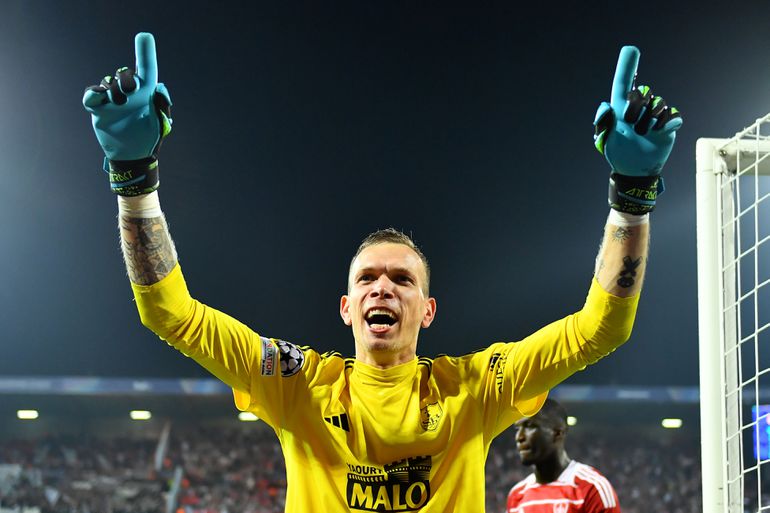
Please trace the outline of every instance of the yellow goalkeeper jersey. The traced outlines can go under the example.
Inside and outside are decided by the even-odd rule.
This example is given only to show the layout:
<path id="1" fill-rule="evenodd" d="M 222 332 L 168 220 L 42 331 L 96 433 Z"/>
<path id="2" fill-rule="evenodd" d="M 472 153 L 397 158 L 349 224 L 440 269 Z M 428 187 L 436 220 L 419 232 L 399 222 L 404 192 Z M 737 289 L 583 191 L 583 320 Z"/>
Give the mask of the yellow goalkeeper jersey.
<path id="1" fill-rule="evenodd" d="M 276 431 L 285 457 L 287 476 L 287 513 L 393 511 L 418 511 L 427 513 L 484 512 L 484 467 L 491 440 L 521 417 L 537 413 L 549 389 L 568 376 L 612 351 L 629 337 L 639 296 L 621 299 L 604 292 L 595 280 L 582 310 L 545 327 L 518 343 L 494 343 L 485 349 L 460 357 L 419 358 L 384 371 L 334 352 L 322 353 L 278 339 L 263 337 L 236 320 L 191 298 L 178 265 L 167 278 L 151 286 L 132 285 L 142 321 L 171 345 L 192 358 L 233 388 L 237 408 L 255 413 Z"/>

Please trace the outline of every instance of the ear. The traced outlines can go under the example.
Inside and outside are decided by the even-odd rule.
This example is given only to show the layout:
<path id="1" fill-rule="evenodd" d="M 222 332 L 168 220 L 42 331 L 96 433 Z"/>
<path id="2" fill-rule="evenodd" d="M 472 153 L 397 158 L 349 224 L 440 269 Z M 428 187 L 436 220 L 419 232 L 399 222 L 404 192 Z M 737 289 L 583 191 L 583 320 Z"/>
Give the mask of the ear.
<path id="1" fill-rule="evenodd" d="M 347 295 L 342 295 L 340 302 L 340 314 L 344 323 L 348 326 L 351 326 L 352 322 L 349 310 L 350 305 L 349 303 L 349 299 Z"/>
<path id="2" fill-rule="evenodd" d="M 566 428 L 562 427 L 553 427 L 552 429 L 554 441 L 563 444 L 565 439 L 566 432 Z"/>
<path id="3" fill-rule="evenodd" d="M 424 316 L 420 325 L 424 328 L 428 328 L 434 320 L 436 314 L 437 304 L 435 298 L 430 297 L 426 301 L 426 306 Z"/>

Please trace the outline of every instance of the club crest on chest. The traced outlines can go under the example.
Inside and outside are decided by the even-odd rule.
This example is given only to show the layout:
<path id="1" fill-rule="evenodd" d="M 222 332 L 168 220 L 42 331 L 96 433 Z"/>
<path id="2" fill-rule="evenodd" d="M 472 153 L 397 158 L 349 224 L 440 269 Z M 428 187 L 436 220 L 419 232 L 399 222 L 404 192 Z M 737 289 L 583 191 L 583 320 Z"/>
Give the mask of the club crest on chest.
<path id="1" fill-rule="evenodd" d="M 424 430 L 429 431 L 434 431 L 436 430 L 443 415 L 443 410 L 438 402 L 425 405 L 420 411 L 421 413 L 421 425 Z"/>

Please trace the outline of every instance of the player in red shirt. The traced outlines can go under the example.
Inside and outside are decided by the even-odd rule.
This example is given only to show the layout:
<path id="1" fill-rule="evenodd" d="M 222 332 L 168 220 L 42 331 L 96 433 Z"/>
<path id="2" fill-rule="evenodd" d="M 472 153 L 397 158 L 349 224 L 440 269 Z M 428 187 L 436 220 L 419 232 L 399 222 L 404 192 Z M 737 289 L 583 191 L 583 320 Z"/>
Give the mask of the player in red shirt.
<path id="1" fill-rule="evenodd" d="M 508 494 L 506 513 L 621 513 L 617 495 L 609 481 L 594 468 L 570 459 L 564 447 L 567 428 L 567 417 L 565 408 L 552 399 L 548 399 L 542 408 L 535 416 L 522 419 L 515 423 L 517 448 L 523 465 L 534 465 L 535 471 L 513 487 Z"/>

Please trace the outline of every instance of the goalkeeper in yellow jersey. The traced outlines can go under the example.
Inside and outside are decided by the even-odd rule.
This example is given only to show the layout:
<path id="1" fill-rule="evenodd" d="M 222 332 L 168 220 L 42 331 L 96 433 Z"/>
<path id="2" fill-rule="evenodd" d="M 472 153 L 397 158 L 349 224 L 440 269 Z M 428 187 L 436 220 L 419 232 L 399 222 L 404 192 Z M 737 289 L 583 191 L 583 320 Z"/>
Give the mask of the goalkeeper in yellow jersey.
<path id="1" fill-rule="evenodd" d="M 310 348 L 261 335 L 236 320 L 190 297 L 158 199 L 158 153 L 161 142 L 171 131 L 170 97 L 165 85 L 159 83 L 154 38 L 144 32 L 136 36 L 136 69 L 121 68 L 98 85 L 87 88 L 83 100 L 106 158 L 104 167 L 117 198 L 123 253 L 142 322 L 180 352 L 191 357 L 232 388 L 238 409 L 254 412 L 275 430 L 285 455 L 288 486 L 286 511 L 291 513 L 361 511 L 481 512 L 484 508 L 484 462 L 492 439 L 522 417 L 536 414 L 551 387 L 620 346 L 630 335 L 647 260 L 648 216 L 663 185 L 659 175 L 670 152 L 682 119 L 646 86 L 633 86 L 640 52 L 634 47 L 622 48 L 609 103 L 602 103 L 595 119 L 595 145 L 610 163 L 610 213 L 587 299 L 581 310 L 545 327 L 519 342 L 498 343 L 466 356 L 416 357 L 419 330 L 430 326 L 436 316 L 436 300 L 430 296 L 428 260 L 406 235 L 391 229 L 375 232 L 364 240 L 350 263 L 347 294 L 340 299 L 340 316 L 353 332 L 356 358 L 344 358 L 335 352 L 320 354 Z"/>

